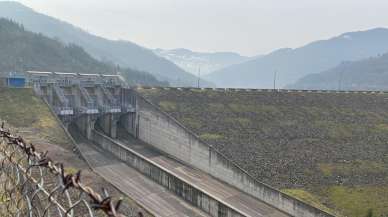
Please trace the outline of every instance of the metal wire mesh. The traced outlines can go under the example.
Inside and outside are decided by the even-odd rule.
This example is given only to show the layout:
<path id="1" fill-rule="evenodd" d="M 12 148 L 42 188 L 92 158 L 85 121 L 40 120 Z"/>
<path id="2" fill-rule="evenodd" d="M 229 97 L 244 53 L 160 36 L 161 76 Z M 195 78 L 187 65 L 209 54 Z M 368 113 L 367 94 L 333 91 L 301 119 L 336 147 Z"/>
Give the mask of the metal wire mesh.
<path id="1" fill-rule="evenodd" d="M 26 143 L 23 138 L 12 135 L 8 130 L 4 129 L 4 123 L 0 128 L 0 216 L 5 217 L 17 217 L 21 216 L 36 217 L 65 217 L 82 216 L 93 217 L 98 216 L 123 217 L 126 216 L 118 212 L 122 200 L 113 200 L 104 189 L 102 195 L 98 193 L 91 188 L 84 185 L 80 180 L 81 176 L 81 172 L 74 174 L 67 174 L 64 170 L 63 165 L 59 163 L 55 163 L 47 157 L 47 153 L 41 153 L 36 151 L 33 145 Z M 143 216 L 140 212 L 130 216 Z"/>

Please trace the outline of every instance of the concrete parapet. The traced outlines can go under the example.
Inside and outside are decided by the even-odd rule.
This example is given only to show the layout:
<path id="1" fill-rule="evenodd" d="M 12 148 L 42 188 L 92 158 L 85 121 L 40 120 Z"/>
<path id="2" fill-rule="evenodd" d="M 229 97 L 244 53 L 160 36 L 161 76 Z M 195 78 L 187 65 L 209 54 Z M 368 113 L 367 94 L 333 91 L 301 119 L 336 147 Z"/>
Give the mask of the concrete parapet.
<path id="1" fill-rule="evenodd" d="M 240 92 L 244 91 L 249 92 L 277 92 L 298 93 L 327 93 L 348 94 L 388 94 L 388 91 L 372 90 L 325 90 L 303 89 L 264 89 L 242 88 L 197 88 L 189 87 L 191 88 L 173 87 L 138 87 L 138 89 L 153 89 L 158 90 L 156 89 L 169 90 L 175 89 L 177 90 L 186 91 L 201 90 L 205 91 L 207 90 L 225 92 L 229 91 L 232 92 Z"/>

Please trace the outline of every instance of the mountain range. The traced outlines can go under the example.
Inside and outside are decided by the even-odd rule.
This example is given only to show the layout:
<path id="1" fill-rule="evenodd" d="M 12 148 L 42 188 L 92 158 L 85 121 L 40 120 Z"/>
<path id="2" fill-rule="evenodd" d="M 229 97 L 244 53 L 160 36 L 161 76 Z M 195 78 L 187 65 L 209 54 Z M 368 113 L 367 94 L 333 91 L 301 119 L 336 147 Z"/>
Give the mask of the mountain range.
<path id="1" fill-rule="evenodd" d="M 186 71 L 198 76 L 199 70 L 201 75 L 206 75 L 210 73 L 227 67 L 232 65 L 241 63 L 251 59 L 250 57 L 241 56 L 240 54 L 231 52 L 215 52 L 211 53 L 207 52 L 196 52 L 184 48 L 169 50 L 159 49 L 154 49 L 155 54 L 168 60 L 174 63 Z"/>
<path id="2" fill-rule="evenodd" d="M 34 32 L 41 33 L 49 37 L 58 39 L 64 43 L 70 43 L 78 45 L 82 47 L 95 58 L 102 61 L 119 65 L 122 67 L 128 67 L 142 71 L 146 71 L 155 76 L 158 80 L 167 81 L 174 86 L 195 86 L 198 79 L 193 75 L 185 71 L 173 63 L 154 54 L 152 50 L 140 46 L 134 43 L 128 41 L 110 40 L 96 36 L 85 31 L 70 24 L 37 12 L 17 2 L 12 2 L 4 1 L 0 3 L 0 17 L 5 17 L 22 24 L 28 30 Z M 210 86 L 211 84 L 203 80 L 201 83 Z"/>
<path id="3" fill-rule="evenodd" d="M 382 83 L 385 75 L 383 71 L 377 76 L 376 72 L 385 68 L 386 55 L 382 55 L 388 52 L 388 29 L 382 28 L 347 33 L 325 40 L 316 41 L 295 49 L 287 48 L 277 50 L 266 55 L 247 57 L 231 52 L 205 53 L 183 49 L 165 50 L 161 49 L 151 50 L 128 41 L 116 40 L 111 40 L 96 36 L 70 24 L 37 12 L 19 3 L 4 1 L 0 3 L 0 17 L 5 17 L 23 25 L 26 30 L 44 35 L 61 43 L 66 51 L 61 52 L 72 52 L 78 49 L 77 55 L 84 51 L 84 56 L 88 55 L 97 63 L 132 73 L 127 79 L 140 78 L 133 83 L 149 81 L 156 85 L 187 86 L 196 86 L 198 81 L 197 74 L 201 69 L 201 87 L 214 87 L 214 84 L 219 87 L 264 88 L 273 88 L 274 82 L 277 88 L 289 87 L 307 89 L 337 89 L 341 86 L 351 89 L 380 88 L 386 88 Z M 346 79 L 341 77 L 351 75 L 356 77 Z M 378 64 L 380 68 L 373 67 L 371 62 Z M 14 62 L 12 67 L 16 69 L 18 62 Z M 87 69 L 93 74 L 93 66 Z M 352 68 L 353 74 L 346 71 Z"/>
<path id="4" fill-rule="evenodd" d="M 105 63 L 97 60 L 92 57 L 82 48 L 77 45 L 71 44 L 64 44 L 54 39 L 35 33 L 25 30 L 22 25 L 13 22 L 4 18 L 0 18 L 0 69 L 2 72 L 19 71 L 29 71 L 27 70 L 40 71 L 69 72 L 88 73 L 115 74 L 119 71 L 129 84 L 134 85 L 146 85 L 167 86 L 168 83 L 158 81 L 155 77 L 148 73 L 126 68 L 117 68 L 117 66 Z"/>
<path id="5" fill-rule="evenodd" d="M 294 83 L 299 79 L 309 74 L 322 72 L 334 67 L 344 61 L 355 61 L 386 53 L 388 50 L 388 29 L 381 28 L 377 28 L 365 31 L 351 32 L 326 40 L 316 41 L 299 48 L 293 49 L 287 48 L 278 50 L 266 55 L 238 64 L 233 65 L 205 76 L 205 79 L 213 82 L 219 87 L 267 88 L 273 88 L 274 78 L 276 82 L 276 88 L 281 88 Z"/>

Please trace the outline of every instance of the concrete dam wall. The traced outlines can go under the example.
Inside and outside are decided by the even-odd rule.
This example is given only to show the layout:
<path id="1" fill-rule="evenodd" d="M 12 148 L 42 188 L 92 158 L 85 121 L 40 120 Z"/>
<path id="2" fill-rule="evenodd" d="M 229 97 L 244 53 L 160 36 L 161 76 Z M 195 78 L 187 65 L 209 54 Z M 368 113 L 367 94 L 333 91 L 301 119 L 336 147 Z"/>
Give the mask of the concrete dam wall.
<path id="1" fill-rule="evenodd" d="M 192 204 L 214 217 L 243 217 L 245 216 L 232 209 L 211 196 L 201 191 L 170 173 L 167 169 L 162 168 L 150 161 L 145 157 L 135 152 L 114 140 L 95 130 L 91 130 L 91 138 L 94 143 L 100 146 L 102 149 L 107 151 L 137 170 L 157 183 L 168 189 L 191 204 Z"/>
<path id="2" fill-rule="evenodd" d="M 134 131 L 138 138 L 171 156 L 179 160 L 203 171 L 237 188 L 242 191 L 283 211 L 293 216 L 300 217 L 331 217 L 332 215 L 325 212 L 287 195 L 267 185 L 256 180 L 243 170 L 229 160 L 223 155 L 209 145 L 202 141 L 193 133 L 169 115 L 162 111 L 156 106 L 138 94 L 136 105 L 137 114 L 134 120 L 129 120 L 129 122 L 136 123 Z"/>

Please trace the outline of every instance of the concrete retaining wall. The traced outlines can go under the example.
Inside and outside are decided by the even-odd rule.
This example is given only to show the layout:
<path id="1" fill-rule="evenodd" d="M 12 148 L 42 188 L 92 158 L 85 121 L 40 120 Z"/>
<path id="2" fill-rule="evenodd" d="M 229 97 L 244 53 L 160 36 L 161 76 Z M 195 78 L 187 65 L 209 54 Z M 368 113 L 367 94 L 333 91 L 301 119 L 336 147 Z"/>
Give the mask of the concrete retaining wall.
<path id="1" fill-rule="evenodd" d="M 91 138 L 91 131 L 94 129 L 95 119 L 93 116 L 89 115 L 82 115 L 76 119 L 74 123 L 75 123 L 78 128 L 81 132 L 82 135 L 86 135 L 84 136 L 89 139 Z"/>
<path id="2" fill-rule="evenodd" d="M 99 117 L 96 122 L 96 123 L 105 134 L 110 136 L 112 138 L 116 138 L 117 136 L 117 131 L 118 119 L 119 119 L 118 115 L 112 114 L 113 113 L 108 113 L 100 116 Z"/>
<path id="3" fill-rule="evenodd" d="M 136 113 L 127 113 L 120 118 L 119 122 L 120 126 L 124 127 L 125 130 L 133 136 L 136 137 Z"/>
<path id="4" fill-rule="evenodd" d="M 256 180 L 246 172 L 230 161 L 224 156 L 209 145 L 202 141 L 193 133 L 187 129 L 172 117 L 162 111 L 156 106 L 139 95 L 137 99 L 138 129 L 138 138 L 152 145 L 162 151 L 181 161 L 193 166 L 249 194 L 291 215 L 298 217 L 333 217 L 327 213 L 289 196 L 271 187 Z"/>
<path id="5" fill-rule="evenodd" d="M 214 217 L 244 217 L 242 215 L 206 194 L 197 189 L 171 174 L 168 170 L 159 167 L 146 158 L 111 139 L 95 130 L 92 130 L 91 135 L 91 140 L 98 145 L 104 150 L 108 151 L 129 165 L 159 184 L 165 187 L 180 197 Z"/>

